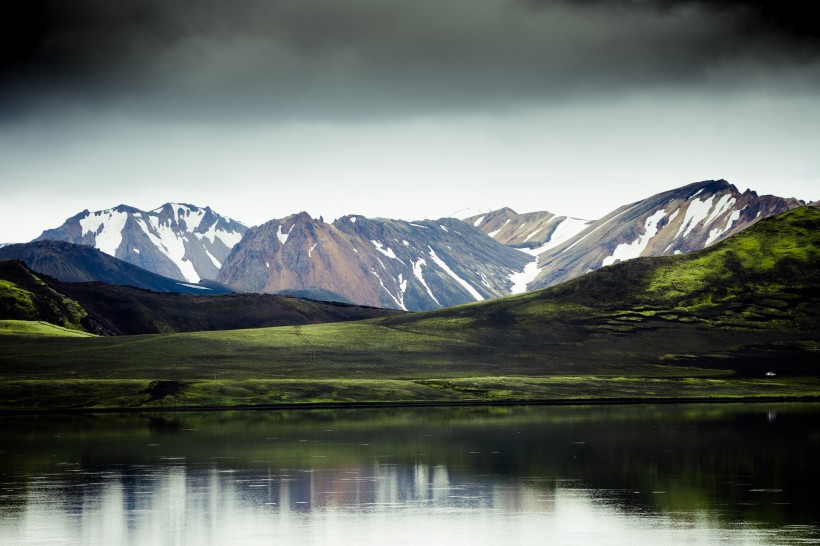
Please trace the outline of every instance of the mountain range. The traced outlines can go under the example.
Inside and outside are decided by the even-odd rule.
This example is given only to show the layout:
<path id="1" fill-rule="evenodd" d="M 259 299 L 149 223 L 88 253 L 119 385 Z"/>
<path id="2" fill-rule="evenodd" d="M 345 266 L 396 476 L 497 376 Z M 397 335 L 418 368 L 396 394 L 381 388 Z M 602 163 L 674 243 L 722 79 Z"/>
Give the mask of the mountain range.
<path id="1" fill-rule="evenodd" d="M 742 192 L 724 180 L 698 182 L 619 207 L 599 220 L 570 218 L 544 211 L 519 214 L 507 207 L 462 219 L 446 218 L 435 220 L 409 221 L 348 215 L 327 223 L 304 212 L 249 228 L 206 207 L 171 203 L 147 212 L 123 205 L 98 212 L 83 211 L 57 228 L 44 231 L 38 240 L 58 240 L 94 247 L 125 262 L 179 282 L 164 285 L 163 291 L 189 288 L 202 279 L 216 279 L 206 286 L 245 292 L 287 293 L 410 311 L 428 310 L 526 292 L 560 283 L 603 267 L 641 256 L 673 255 L 702 249 L 743 230 L 762 219 L 803 205 L 798 199 L 758 195 L 752 191 Z M 47 260 L 36 260 L 30 247 L 24 255 L 19 244 L 0 249 L 1 256 L 22 259 L 37 272 Z M 104 281 L 97 266 L 95 274 L 68 276 L 52 263 L 51 269 L 40 271 L 67 281 L 90 280 Z M 144 283 L 122 282 L 149 289 Z M 45 248 L 54 256 L 55 247 Z"/>
<path id="2" fill-rule="evenodd" d="M 330 224 L 302 213 L 279 220 L 273 220 L 250 230 L 226 259 L 218 277 L 219 282 L 244 291 L 275 292 L 286 289 L 318 287 L 330 290 L 360 304 L 410 310 L 430 309 L 509 295 L 513 283 L 509 278 L 530 259 L 521 252 L 493 240 L 474 227 L 452 218 L 411 222 L 383 219 L 371 219 L 355 215 L 342 217 Z"/>

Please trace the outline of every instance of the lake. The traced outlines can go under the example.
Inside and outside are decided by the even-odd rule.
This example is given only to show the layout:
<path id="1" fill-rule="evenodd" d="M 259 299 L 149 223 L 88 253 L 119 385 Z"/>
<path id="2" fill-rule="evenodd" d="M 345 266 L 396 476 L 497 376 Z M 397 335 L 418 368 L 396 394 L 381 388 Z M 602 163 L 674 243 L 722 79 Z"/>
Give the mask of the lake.
<path id="1" fill-rule="evenodd" d="M 692 404 L 684 405 L 478 407 L 288 411 L 0 416 L 0 543 L 5 544 L 523 544 L 783 544 L 820 543 L 820 404 Z"/>

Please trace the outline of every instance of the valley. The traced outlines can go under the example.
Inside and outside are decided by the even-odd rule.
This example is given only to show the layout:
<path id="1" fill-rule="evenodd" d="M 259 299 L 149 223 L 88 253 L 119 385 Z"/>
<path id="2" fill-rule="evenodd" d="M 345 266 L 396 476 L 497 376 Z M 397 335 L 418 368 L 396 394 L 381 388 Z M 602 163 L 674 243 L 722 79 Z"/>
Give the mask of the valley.
<path id="1" fill-rule="evenodd" d="M 691 399 L 803 398 L 820 396 L 820 385 L 815 364 L 820 346 L 817 331 L 820 276 L 820 210 L 808 206 L 770 218 L 703 251 L 664 257 L 640 258 L 617 264 L 550 288 L 519 295 L 421 313 L 409 313 L 355 322 L 236 330 L 79 339 L 17 332 L 0 336 L 3 409 L 175 408 L 340 403 L 496 402 Z"/>

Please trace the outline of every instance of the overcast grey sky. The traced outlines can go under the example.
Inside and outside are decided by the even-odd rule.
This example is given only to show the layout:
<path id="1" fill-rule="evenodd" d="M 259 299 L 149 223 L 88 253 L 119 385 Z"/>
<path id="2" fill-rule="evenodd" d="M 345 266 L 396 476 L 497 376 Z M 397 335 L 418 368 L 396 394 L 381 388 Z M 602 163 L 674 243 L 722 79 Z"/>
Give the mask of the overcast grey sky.
<path id="1" fill-rule="evenodd" d="M 659 0 L 418 0 L 241 0 L 233 2 L 178 0 L 11 0 L 11 14 L 0 23 L 0 188 L 2 192 L 0 242 L 29 240 L 84 208 L 95 210 L 123 203 L 148 209 L 172 200 L 204 205 L 252 225 L 303 210 L 329 219 L 348 213 L 411 219 L 444 216 L 460 209 L 515 208 L 595 218 L 624 203 L 697 180 L 723 177 L 742 189 L 812 200 L 820 196 L 820 44 L 798 2 Z"/>

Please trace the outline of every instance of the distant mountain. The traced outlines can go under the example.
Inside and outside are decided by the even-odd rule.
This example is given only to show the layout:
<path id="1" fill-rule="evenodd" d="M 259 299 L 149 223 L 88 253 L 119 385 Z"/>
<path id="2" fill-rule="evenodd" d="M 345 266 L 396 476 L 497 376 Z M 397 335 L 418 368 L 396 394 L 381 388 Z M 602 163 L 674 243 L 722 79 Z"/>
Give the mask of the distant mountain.
<path id="1" fill-rule="evenodd" d="M 187 204 L 169 203 L 148 212 L 124 205 L 96 212 L 84 211 L 68 219 L 60 227 L 44 231 L 35 241 L 54 240 L 93 246 L 109 255 L 163 276 L 195 284 L 202 279 L 215 279 L 223 261 L 248 228 L 243 224 L 216 213 L 208 207 L 202 208 Z"/>
<path id="2" fill-rule="evenodd" d="M 170 292 L 203 294 L 218 294 L 232 291 L 215 283 L 197 284 L 182 282 L 159 275 L 113 257 L 89 246 L 59 241 L 44 240 L 30 243 L 8 245 L 0 249 L 0 259 L 15 259 L 24 261 L 31 270 L 68 282 L 83 282 L 96 281 L 113 284 L 127 285 L 159 292 Z"/>
<path id="3" fill-rule="evenodd" d="M 743 230 L 765 218 L 804 205 L 799 200 L 768 195 L 759 196 L 753 191 L 739 192 L 737 188 L 724 180 L 699 182 L 655 195 L 643 200 L 621 207 L 590 225 L 558 246 L 532 249 L 538 253 L 538 270 L 527 286 L 528 291 L 558 284 L 602 267 L 641 256 L 659 256 L 693 252 L 709 246 Z"/>
<path id="4" fill-rule="evenodd" d="M 532 258 L 490 238 L 473 226 L 451 218 L 413 222 L 384 219 L 369 219 L 358 215 L 345 216 L 329 224 L 303 212 L 250 229 L 225 260 L 217 280 L 241 291 L 274 292 L 290 289 L 320 288 L 331 291 L 359 304 L 417 311 L 494 298 L 511 293 L 514 283 L 511 277 L 522 270 Z"/>
<path id="5" fill-rule="evenodd" d="M 542 250 L 556 246 L 584 229 L 594 221 L 561 216 L 545 211 L 520 214 L 509 208 L 504 208 L 497 210 L 473 216 L 462 220 L 466 223 L 470 223 L 497 241 L 512 246 L 523 248 L 531 248 L 542 247 Z"/>

